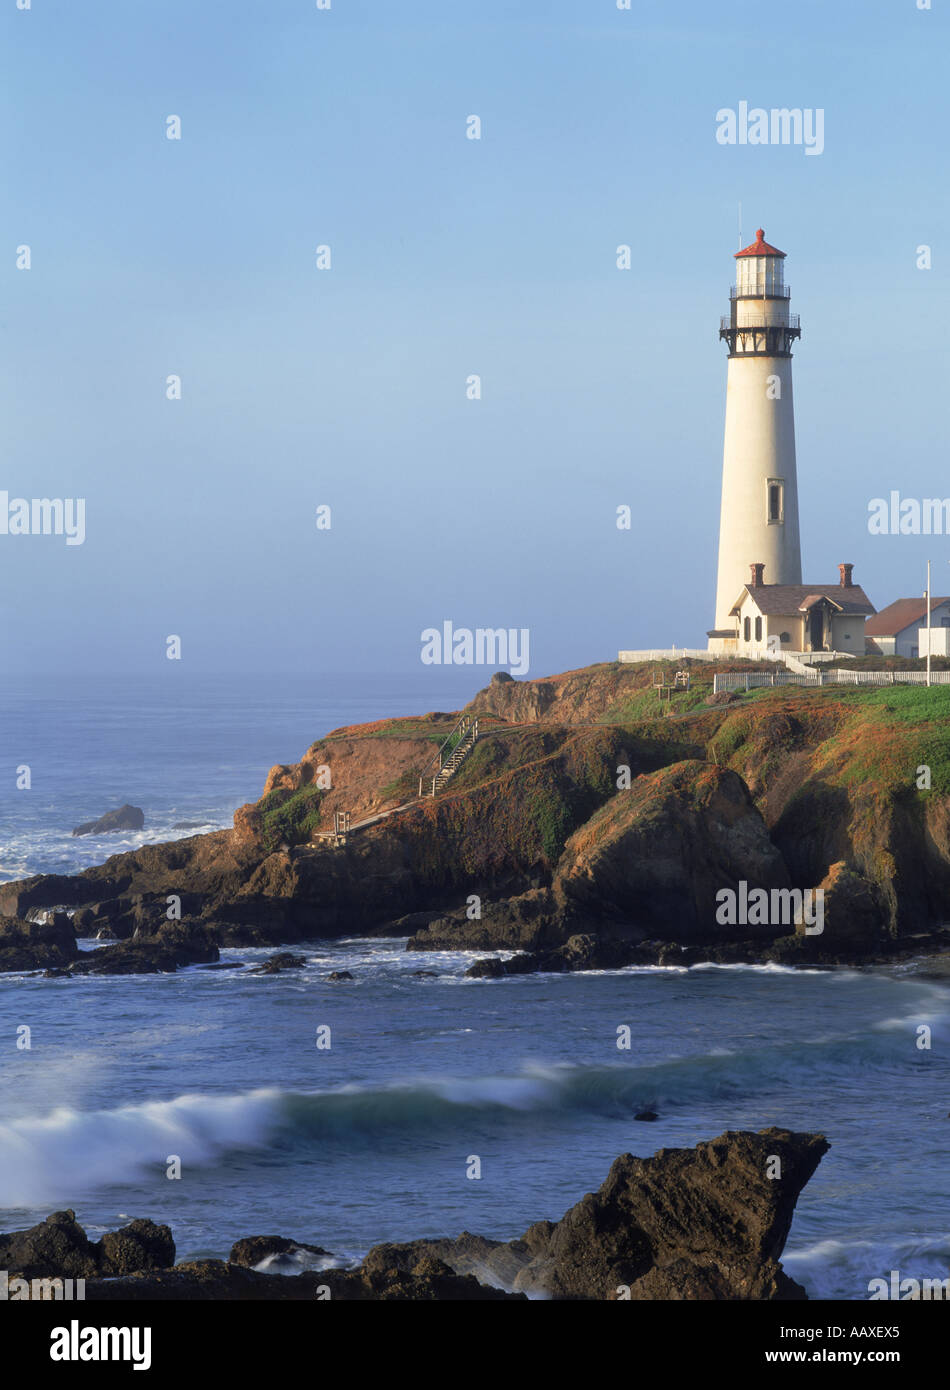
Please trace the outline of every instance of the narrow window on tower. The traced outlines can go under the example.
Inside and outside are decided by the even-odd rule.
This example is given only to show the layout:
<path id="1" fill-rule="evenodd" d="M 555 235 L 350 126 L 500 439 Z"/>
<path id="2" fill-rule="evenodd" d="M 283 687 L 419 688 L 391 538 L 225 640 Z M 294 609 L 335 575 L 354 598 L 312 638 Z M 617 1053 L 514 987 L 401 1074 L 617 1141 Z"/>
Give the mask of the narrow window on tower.
<path id="1" fill-rule="evenodd" d="M 751 633 L 751 619 L 747 615 L 744 619 L 744 639 L 747 643 L 750 639 Z"/>
<path id="2" fill-rule="evenodd" d="M 784 524 L 784 482 L 780 479 L 769 479 L 767 483 L 767 516 L 768 524 Z"/>
<path id="3" fill-rule="evenodd" d="M 756 616 L 755 621 L 755 639 L 757 642 L 762 640 L 762 620 L 761 616 Z"/>

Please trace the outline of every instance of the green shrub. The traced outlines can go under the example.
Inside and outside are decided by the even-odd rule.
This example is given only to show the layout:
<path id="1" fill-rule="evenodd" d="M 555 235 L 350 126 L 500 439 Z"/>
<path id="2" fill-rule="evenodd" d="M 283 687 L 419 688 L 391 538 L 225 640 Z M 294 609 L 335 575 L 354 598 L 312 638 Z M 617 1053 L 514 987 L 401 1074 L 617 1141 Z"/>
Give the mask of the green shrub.
<path id="1" fill-rule="evenodd" d="M 277 789 L 268 794 L 259 804 L 262 817 L 262 836 L 265 848 L 272 851 L 282 842 L 295 845 L 307 842 L 320 822 L 320 807 L 325 791 L 313 783 L 296 791 Z"/>

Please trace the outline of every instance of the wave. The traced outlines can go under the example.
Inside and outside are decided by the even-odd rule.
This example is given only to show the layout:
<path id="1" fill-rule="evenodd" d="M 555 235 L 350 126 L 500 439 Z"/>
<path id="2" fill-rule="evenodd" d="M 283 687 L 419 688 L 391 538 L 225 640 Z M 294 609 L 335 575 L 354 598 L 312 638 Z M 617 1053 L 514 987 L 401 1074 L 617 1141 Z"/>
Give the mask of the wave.
<path id="1" fill-rule="evenodd" d="M 491 1123 L 495 1130 L 551 1115 L 560 1124 L 593 1116 L 630 1123 L 639 1109 L 650 1105 L 665 1113 L 754 1100 L 756 1095 L 768 1096 L 771 1110 L 784 1093 L 796 1098 L 804 1088 L 840 1087 L 842 1075 L 861 1075 L 862 1090 L 875 1070 L 882 1085 L 891 1084 L 891 1070 L 903 1063 L 896 1057 L 892 1034 L 880 1031 L 827 1039 L 801 1039 L 731 1053 L 719 1048 L 702 1054 L 649 1062 L 635 1060 L 604 1065 L 526 1063 L 512 1075 L 424 1078 L 311 1092 L 266 1088 L 229 1095 L 190 1094 L 115 1108 L 86 1111 L 63 1106 L 42 1117 L 9 1118 L 0 1123 L 0 1208 L 31 1207 L 163 1170 L 171 1154 L 179 1156 L 185 1169 L 219 1162 L 225 1154 L 265 1149 L 311 1153 L 321 1144 L 347 1154 L 405 1140 Z"/>
<path id="2" fill-rule="evenodd" d="M 180 1157 L 184 1168 L 211 1163 L 225 1151 L 263 1146 L 273 1128 L 281 1093 L 275 1089 L 228 1096 L 184 1095 L 169 1101 L 154 1101 L 107 1110 L 82 1111 L 62 1105 L 45 1116 L 14 1119 L 0 1123 L 0 1208 L 32 1207 L 114 1183 L 132 1181 L 151 1170 L 163 1169 L 172 1154 Z"/>
<path id="3" fill-rule="evenodd" d="M 871 1292 L 871 1280 L 881 1278 L 889 1280 L 891 1270 L 898 1270 L 901 1277 L 944 1279 L 950 1254 L 950 1237 L 945 1233 L 936 1233 L 922 1239 L 895 1235 L 888 1239 L 822 1239 L 796 1249 L 794 1235 L 781 1256 L 783 1266 L 792 1277 L 805 1285 L 811 1299 L 830 1299 L 869 1300 Z"/>

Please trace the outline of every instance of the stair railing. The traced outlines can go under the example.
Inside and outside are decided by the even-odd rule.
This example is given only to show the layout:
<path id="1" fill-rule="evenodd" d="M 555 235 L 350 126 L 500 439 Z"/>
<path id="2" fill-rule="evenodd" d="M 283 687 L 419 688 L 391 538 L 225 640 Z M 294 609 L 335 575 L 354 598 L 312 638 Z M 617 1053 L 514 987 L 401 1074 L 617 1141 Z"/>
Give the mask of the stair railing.
<path id="1" fill-rule="evenodd" d="M 470 747 L 478 738 L 478 719 L 464 714 L 457 722 L 419 778 L 419 796 L 423 795 L 423 787 L 426 782 L 430 783 L 429 795 L 435 795 L 439 778 L 466 739 L 470 738 Z"/>

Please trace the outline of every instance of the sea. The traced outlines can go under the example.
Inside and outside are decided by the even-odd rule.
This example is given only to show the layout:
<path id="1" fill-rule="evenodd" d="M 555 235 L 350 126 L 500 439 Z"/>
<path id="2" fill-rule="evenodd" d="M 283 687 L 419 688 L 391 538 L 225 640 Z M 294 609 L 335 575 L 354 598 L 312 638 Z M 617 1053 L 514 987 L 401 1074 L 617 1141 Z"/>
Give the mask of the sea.
<path id="1" fill-rule="evenodd" d="M 224 949 L 240 970 L 186 968 L 173 975 L 62 979 L 0 974 L 0 1228 L 9 1232 L 71 1207 L 92 1238 L 137 1216 L 171 1225 L 180 1259 L 224 1256 L 240 1236 L 280 1234 L 332 1252 L 304 1263 L 356 1262 L 376 1242 L 473 1232 L 510 1240 L 539 1218 L 554 1219 L 603 1180 L 616 1155 L 688 1146 L 728 1130 L 778 1126 L 824 1133 L 832 1147 L 800 1198 L 782 1263 L 814 1298 L 867 1299 L 875 1277 L 945 1278 L 950 1270 L 950 1213 L 945 1193 L 950 1160 L 950 991 L 911 963 L 884 968 L 799 971 L 777 966 L 649 968 L 475 980 L 464 978 L 474 953 L 406 953 L 404 940 L 353 936 L 292 947 L 307 958 L 305 968 L 267 977 L 249 971 L 270 950 Z M 39 872 L 73 872 L 137 845 L 196 832 L 172 828 L 182 820 L 207 830 L 229 826 L 235 807 L 258 796 L 270 765 L 297 760 L 313 740 L 338 726 L 389 716 L 459 708 L 484 681 L 430 667 L 418 676 L 192 677 L 187 682 L 75 677 L 68 684 L 6 679 L 0 699 L 4 773 L 0 810 L 0 882 Z M 146 828 L 134 834 L 73 838 L 72 827 L 126 801 L 144 808 Z M 16 789 L 17 769 L 30 768 L 30 787 Z M 352 982 L 328 982 L 330 971 L 350 970 Z"/>

